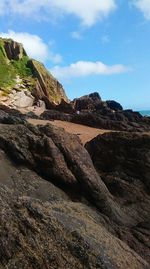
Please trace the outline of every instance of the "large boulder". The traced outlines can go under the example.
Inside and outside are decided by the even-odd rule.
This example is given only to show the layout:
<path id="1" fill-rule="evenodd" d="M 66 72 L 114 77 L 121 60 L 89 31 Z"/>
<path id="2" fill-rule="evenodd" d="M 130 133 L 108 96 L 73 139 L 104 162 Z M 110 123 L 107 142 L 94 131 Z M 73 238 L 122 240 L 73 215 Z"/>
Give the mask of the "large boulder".
<path id="1" fill-rule="evenodd" d="M 83 96 L 79 98 L 74 99 L 73 102 L 73 106 L 76 111 L 84 111 L 82 110 L 92 111 L 96 109 L 97 109 L 102 106 L 102 101 L 100 96 L 99 93 L 95 92 L 96 93 L 92 93 L 88 95 Z"/>
<path id="2" fill-rule="evenodd" d="M 111 109 L 115 111 L 122 110 L 123 110 L 123 107 L 121 106 L 122 105 L 117 102 L 113 100 L 109 100 L 107 101 L 106 102 L 107 106 Z"/>
<path id="3" fill-rule="evenodd" d="M 116 237 L 109 229 L 109 223 L 105 217 L 98 215 L 94 210 L 82 203 L 75 201 L 74 202 L 62 191 L 50 183 L 44 180 L 31 170 L 26 167 L 17 165 L 10 161 L 5 153 L 0 150 L 0 165 L 2 168 L 0 172 L 0 252 L 0 268 L 28 268 L 35 269 L 39 268 L 48 269 L 58 268 L 62 269 L 66 268 L 70 269 L 101 268 L 140 269 L 149 269 L 149 264 L 123 242 Z"/>
<path id="4" fill-rule="evenodd" d="M 112 143 L 107 139 L 101 138 L 105 141 L 99 145 L 102 157 L 100 158 L 95 144 L 91 145 L 99 161 L 105 163 L 98 168 L 89 149 L 91 155 L 97 171 L 95 169 L 89 155 L 82 145 L 77 136 L 69 134 L 62 129 L 50 125 L 34 127 L 24 121 L 18 123 L 4 124 L 0 125 L 0 228 L 0 268 L 15 268 L 63 268 L 94 268 L 149 269 L 149 251 L 149 198 L 148 193 L 149 161 L 148 157 L 149 141 L 148 136 L 141 137 L 137 135 L 129 137 L 126 133 L 119 138 L 119 134 L 113 135 Z M 117 145 L 118 155 L 118 161 L 114 151 L 114 161 L 111 172 L 107 173 L 108 155 L 112 161 L 113 144 Z M 138 157 L 139 173 L 133 173 L 136 162 L 136 153 Z M 131 147 L 131 155 L 125 170 L 123 165 L 127 159 Z M 10 114 L 8 109 L 2 116 L 7 115 L 7 120 L 15 115 Z M 124 144 L 125 138 L 128 146 L 126 150 Z M 139 165 L 143 158 L 143 165 Z M 116 184 L 113 189 L 114 179 Z M 118 174 L 114 174 L 118 168 Z M 128 139 L 132 140 L 130 145 Z M 145 167 L 146 174 L 143 173 Z"/>
<path id="5" fill-rule="evenodd" d="M 94 166 L 112 195 L 116 198 L 121 205 L 128 216 L 132 217 L 133 225 L 131 229 L 124 231 L 119 228 L 119 238 L 128 243 L 129 246 L 133 247 L 135 251 L 150 261 L 149 253 L 150 251 L 150 214 L 149 216 L 150 208 L 150 135 L 146 135 L 131 133 L 123 133 L 119 132 L 117 133 L 109 133 L 102 135 L 100 135 L 86 144 L 86 148 L 91 156 Z M 136 219 L 136 224 L 134 223 Z"/>
<path id="6" fill-rule="evenodd" d="M 115 202 L 93 167 L 92 162 L 87 152 L 82 145 L 78 137 L 64 132 L 64 130 L 50 125 L 35 127 L 26 123 L 23 125 L 0 125 L 0 147 L 8 153 L 11 157 L 14 160 L 21 164 L 25 164 L 30 167 L 41 175 L 47 180 L 50 180 L 63 188 L 74 189 L 74 195 L 80 192 L 87 200 L 92 199 L 94 204 L 101 211 L 108 215 L 118 223 L 122 223 L 122 214 L 119 207 Z M 124 216 L 126 220 L 128 223 L 128 217 Z"/>

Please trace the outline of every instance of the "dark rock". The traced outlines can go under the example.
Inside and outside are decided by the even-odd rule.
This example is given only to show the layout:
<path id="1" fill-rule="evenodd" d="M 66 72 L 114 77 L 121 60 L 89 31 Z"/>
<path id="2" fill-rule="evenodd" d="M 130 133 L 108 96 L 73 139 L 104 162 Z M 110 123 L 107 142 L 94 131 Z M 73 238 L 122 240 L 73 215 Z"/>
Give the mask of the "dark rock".
<path id="1" fill-rule="evenodd" d="M 27 168 L 14 165 L 14 163 L 10 162 L 4 152 L 0 151 L 0 164 L 3 169 L 0 174 L 0 247 L 0 267 L 9 269 L 14 268 L 28 268 L 35 269 L 39 268 L 48 269 L 58 268 L 63 269 L 67 267 L 68 269 L 99 268 L 115 269 L 117 268 L 124 269 L 128 268 L 145 269 L 149 268 L 148 263 L 138 255 L 124 243 L 116 238 L 109 230 L 108 226 L 108 222 L 103 216 L 99 216 L 96 212 L 85 205 L 78 202 L 73 202 L 59 189 L 53 186 L 50 182 L 46 182 L 35 173 Z"/>
<path id="2" fill-rule="evenodd" d="M 73 106 L 76 111 L 84 111 L 82 110 L 92 111 L 96 109 L 99 109 L 97 108 L 103 106 L 101 105 L 102 101 L 100 95 L 97 93 L 92 93 L 92 94 L 81 97 L 73 100 Z"/>
<path id="3" fill-rule="evenodd" d="M 97 207 L 120 223 L 120 220 L 122 223 L 122 216 L 119 217 L 119 208 L 112 199 L 110 194 L 93 167 L 91 160 L 87 152 L 82 145 L 77 136 L 65 133 L 63 129 L 57 128 L 51 125 L 35 127 L 27 124 L 25 125 L 9 125 L 0 126 L 0 147 L 10 155 L 12 159 L 21 164 L 25 164 L 33 169 L 48 180 L 52 180 L 57 185 L 63 188 L 67 188 L 76 190 L 78 195 L 79 190 L 87 199 L 91 199 Z"/>
<path id="4" fill-rule="evenodd" d="M 72 116 L 63 112 L 62 112 L 55 110 L 47 110 L 43 112 L 40 116 L 41 119 L 46 120 L 59 120 L 66 121 L 70 121 L 72 120 Z"/>
<path id="5" fill-rule="evenodd" d="M 56 106 L 56 110 L 59 111 L 63 112 L 64 113 L 71 114 L 75 112 L 75 109 L 74 111 L 72 103 L 67 102 L 62 99 L 61 103 L 60 104 Z"/>
<path id="6" fill-rule="evenodd" d="M 113 100 L 110 100 L 106 101 L 107 106 L 111 109 L 115 111 L 122 110 L 123 110 L 123 107 L 117 102 Z"/>
<path id="7" fill-rule="evenodd" d="M 26 122 L 25 117 L 25 116 L 18 111 L 13 109 L 12 110 L 9 108 L 5 106 L 1 105 L 0 106 L 0 123 L 7 124 L 24 124 Z"/>
<path id="8" fill-rule="evenodd" d="M 0 250 L 0 268 L 41 268 L 45 269 L 62 268 L 75 269 L 92 268 L 149 269 L 149 223 L 149 209 L 150 205 L 149 192 L 149 167 L 150 163 L 149 156 L 150 147 L 149 142 L 149 136 L 125 133 L 117 133 L 100 136 L 86 146 L 92 156 L 92 160 L 77 136 L 66 133 L 63 129 L 48 125 L 35 127 L 25 121 L 24 124 L 0 124 L 0 131 Z M 8 112 L 2 111 L 8 117 L 13 117 Z"/>
<path id="9" fill-rule="evenodd" d="M 120 132 L 116 133 L 108 133 L 97 137 L 86 144 L 86 148 L 90 154 L 95 167 L 102 179 L 113 196 L 115 196 L 126 214 L 132 218 L 134 224 L 131 229 L 125 231 L 124 229 L 117 228 L 120 238 L 124 241 L 138 253 L 146 259 L 150 261 L 150 257 L 148 254 L 150 251 L 150 214 L 149 216 L 150 208 L 150 136 L 146 135 L 131 133 L 123 133 Z"/>

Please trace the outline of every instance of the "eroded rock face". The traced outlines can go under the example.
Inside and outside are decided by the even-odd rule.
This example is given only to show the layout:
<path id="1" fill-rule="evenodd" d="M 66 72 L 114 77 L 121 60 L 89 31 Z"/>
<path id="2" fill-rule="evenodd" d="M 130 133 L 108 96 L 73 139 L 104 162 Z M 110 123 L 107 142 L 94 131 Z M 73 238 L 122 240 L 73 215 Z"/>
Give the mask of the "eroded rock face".
<path id="1" fill-rule="evenodd" d="M 13 102 L 13 97 L 12 91 L 23 92 L 25 89 L 27 92 L 32 94 L 32 98 L 35 98 L 35 103 L 39 100 L 46 101 L 47 109 L 50 102 L 59 105 L 63 99 L 67 104 L 68 99 L 62 86 L 57 79 L 55 79 L 49 71 L 45 68 L 43 64 L 37 61 L 30 59 L 27 55 L 24 49 L 22 44 L 16 42 L 10 39 L 6 39 L 0 38 L 0 103 L 2 102 L 10 107 L 19 108 L 31 107 L 31 104 L 33 107 L 33 102 L 28 98 L 23 97 L 21 101 Z"/>
<path id="2" fill-rule="evenodd" d="M 23 44 L 21 44 L 10 39 L 11 40 L 6 40 L 5 38 L 4 43 L 4 45 L 5 51 L 9 60 L 19 60 L 23 58 L 23 56 L 27 56 L 27 55 L 22 45 Z"/>
<path id="3" fill-rule="evenodd" d="M 48 182 L 39 177 L 37 174 L 25 167 L 17 166 L 9 160 L 6 154 L 0 150 L 0 164 L 2 168 L 0 174 L 0 232 L 0 264 L 1 268 L 13 268 L 14 266 L 18 268 L 64 268 L 66 265 L 68 269 L 75 268 L 105 268 L 120 268 L 124 269 L 129 268 L 140 268 L 148 269 L 148 264 L 125 244 L 116 238 L 109 230 L 108 225 L 108 221 L 87 206 L 78 202 L 72 202 L 66 194 Z"/>
<path id="4" fill-rule="evenodd" d="M 99 136 L 86 144 L 86 148 L 90 154 L 96 169 L 112 195 L 114 196 L 123 207 L 128 216 L 132 216 L 133 222 L 136 218 L 137 223 L 133 225 L 131 229 L 127 233 L 127 234 L 120 231 L 119 238 L 123 239 L 129 246 L 133 247 L 136 252 L 142 255 L 147 259 L 150 260 L 149 254 L 150 248 L 150 172 L 150 135 L 146 135 L 131 133 L 120 133 L 110 133 Z"/>
<path id="5" fill-rule="evenodd" d="M 122 196 L 118 189 L 118 194 L 113 191 L 108 183 L 113 175 L 102 169 L 95 169 L 89 155 L 80 142 L 77 136 L 68 134 L 64 130 L 50 125 L 34 127 L 24 121 L 18 123 L 13 122 L 0 125 L 0 241 L 0 267 L 5 269 L 20 268 L 42 268 L 46 269 L 61 268 L 75 269 L 80 268 L 133 269 L 149 269 L 149 227 L 148 217 L 149 199 L 146 182 L 148 178 L 142 179 L 142 174 L 132 183 L 132 177 L 125 181 L 120 168 L 117 178 L 127 186 Z M 142 143 L 140 147 L 138 142 L 133 143 L 135 150 L 146 153 L 140 157 L 147 156 L 149 146 L 148 137 L 143 138 L 146 144 Z M 102 156 L 106 156 L 104 151 L 106 147 L 111 158 L 112 145 L 104 140 L 104 144 L 102 148 Z M 121 158 L 127 160 L 127 153 L 121 141 L 119 158 L 121 166 Z M 133 153 L 128 169 L 131 173 L 135 158 Z M 3 111 L 0 115 L 9 118 L 9 111 Z M 148 158 L 144 168 L 148 171 Z M 98 151 L 93 145 L 93 150 Z"/>
<path id="6" fill-rule="evenodd" d="M 47 97 L 50 103 L 51 102 L 57 104 L 61 103 L 62 100 L 66 101 L 67 103 L 68 99 L 62 86 L 46 69 L 43 64 L 40 63 L 34 60 L 30 60 L 27 65 L 31 68 L 33 75 L 37 80 L 36 86 L 34 89 L 34 95 L 38 97 L 40 99 Z"/>

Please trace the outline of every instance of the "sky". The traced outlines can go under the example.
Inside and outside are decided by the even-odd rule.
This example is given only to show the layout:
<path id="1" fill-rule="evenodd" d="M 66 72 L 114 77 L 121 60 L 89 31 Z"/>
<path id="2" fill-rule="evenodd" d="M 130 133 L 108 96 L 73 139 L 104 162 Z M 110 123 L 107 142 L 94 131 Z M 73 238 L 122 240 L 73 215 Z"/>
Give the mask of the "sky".
<path id="1" fill-rule="evenodd" d="M 41 0 L 0 0 L 0 36 L 11 38 L 23 44 L 29 56 L 42 62 L 50 71 L 63 85 L 69 98 L 71 99 L 97 91 L 101 96 L 103 100 L 115 100 L 122 104 L 124 108 L 131 108 L 135 110 L 143 110 L 150 109 L 150 0 Z"/>

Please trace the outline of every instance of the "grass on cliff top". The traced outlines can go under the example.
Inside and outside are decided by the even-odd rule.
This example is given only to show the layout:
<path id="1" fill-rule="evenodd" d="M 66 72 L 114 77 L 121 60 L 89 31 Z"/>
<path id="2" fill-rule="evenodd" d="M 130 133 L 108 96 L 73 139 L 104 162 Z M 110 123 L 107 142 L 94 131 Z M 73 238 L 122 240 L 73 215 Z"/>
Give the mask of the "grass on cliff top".
<path id="1" fill-rule="evenodd" d="M 32 76 L 32 71 L 31 69 L 27 67 L 27 63 L 29 60 L 28 56 L 23 56 L 23 58 L 17 61 L 15 60 L 9 61 L 9 59 L 8 59 L 4 48 L 4 44 L 3 40 L 0 39 L 0 88 L 4 88 L 3 89 L 11 87 L 15 85 L 15 79 L 18 74 L 21 78 Z"/>

